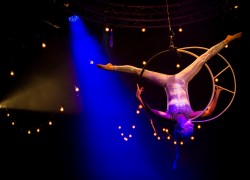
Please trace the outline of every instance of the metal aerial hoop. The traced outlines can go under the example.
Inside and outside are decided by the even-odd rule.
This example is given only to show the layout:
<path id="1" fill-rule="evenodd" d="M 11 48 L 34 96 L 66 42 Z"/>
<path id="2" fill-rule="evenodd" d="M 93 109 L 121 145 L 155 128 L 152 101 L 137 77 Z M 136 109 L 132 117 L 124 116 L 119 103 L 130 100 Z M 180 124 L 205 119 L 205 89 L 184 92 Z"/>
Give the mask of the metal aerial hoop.
<path id="1" fill-rule="evenodd" d="M 214 75 L 211 69 L 207 63 L 204 64 L 209 73 L 211 79 L 212 89 L 211 96 L 209 101 L 203 111 L 196 116 L 190 119 L 193 122 L 205 122 L 213 120 L 217 118 L 223 114 L 229 107 L 232 103 L 234 99 L 236 92 L 236 80 L 235 75 L 233 69 L 229 63 L 224 56 L 222 56 L 219 52 L 218 54 L 219 58 L 225 62 L 226 62 L 227 66 L 218 73 L 219 74 Z M 215 83 L 215 79 L 227 70 L 228 68 L 231 72 L 233 79 L 233 83 L 234 85 L 233 90 L 230 90 L 221 86 L 223 89 L 224 90 L 232 94 L 232 96 L 228 104 L 225 108 L 220 111 L 217 115 L 211 117 L 211 116 L 207 119 L 203 119 L 197 120 L 206 110 L 212 101 L 214 97 L 215 91 L 215 86 L 217 86 Z M 176 49 L 179 53 L 183 53 L 194 57 L 196 58 L 199 56 L 194 53 L 187 50 L 193 49 L 197 49 L 208 50 L 208 48 L 196 46 L 192 46 L 190 47 L 184 47 Z M 141 80 L 144 72 L 148 65 L 152 62 L 160 55 L 164 53 L 171 53 L 170 50 L 165 50 L 156 54 L 150 58 L 144 66 L 141 72 L 139 79 L 139 85 L 141 85 Z"/>
<path id="2" fill-rule="evenodd" d="M 234 72 L 231 66 L 225 57 L 224 57 L 219 53 L 217 53 L 217 56 L 221 59 L 226 62 L 227 66 L 221 71 L 216 75 L 213 75 L 213 73 L 207 62 L 204 64 L 209 73 L 212 83 L 212 91 L 210 99 L 205 108 L 196 116 L 190 119 L 193 122 L 205 122 L 213 120 L 222 115 L 229 107 L 232 103 L 234 99 L 236 92 L 236 80 Z M 197 120 L 207 109 L 208 107 L 211 103 L 214 97 L 215 93 L 215 86 L 217 86 L 215 83 L 215 79 L 227 69 L 230 69 L 233 77 L 233 83 L 234 85 L 233 90 L 229 90 L 229 89 L 222 87 L 223 89 L 224 90 L 230 93 L 232 93 L 232 97 L 229 102 L 224 109 L 223 108 L 219 114 L 212 117 L 210 115 L 208 119 L 201 119 Z M 144 72 L 149 63 L 153 61 L 160 55 L 164 53 L 169 53 L 173 51 L 175 51 L 178 53 L 182 53 L 195 57 L 195 60 L 199 56 L 188 50 L 195 49 L 208 50 L 208 48 L 196 46 L 177 48 L 175 47 L 173 41 L 174 33 L 171 28 L 169 14 L 168 9 L 168 5 L 167 0 L 166 0 L 169 29 L 170 45 L 168 50 L 165 50 L 158 53 L 151 57 L 143 67 L 139 77 L 139 83 L 137 84 L 141 85 L 141 80 Z"/>
<path id="3" fill-rule="evenodd" d="M 215 88 L 215 84 L 213 80 L 213 75 L 211 70 L 207 64 L 206 62 L 205 65 L 205 66 L 209 72 L 212 82 L 212 91 L 210 99 L 208 103 L 204 109 L 203 111 L 202 111 L 196 116 L 189 120 L 192 120 L 193 123 L 193 120 L 197 119 L 200 115 L 204 113 L 212 101 L 213 99 Z M 148 65 L 152 62 L 160 55 L 164 53 L 171 53 L 171 50 L 166 50 L 162 51 L 156 54 L 149 59 L 142 69 L 142 70 L 139 77 L 139 83 L 137 84 L 141 85 L 141 80 L 144 72 Z M 195 54 L 194 53 L 187 50 L 185 50 L 193 47 L 183 47 L 185 48 L 181 48 L 175 49 L 178 51 L 176 52 L 187 54 L 196 58 L 199 56 Z"/>
<path id="4" fill-rule="evenodd" d="M 221 110 L 218 114 L 211 117 L 207 119 L 204 119 L 196 120 L 201 114 L 196 117 L 192 119 L 192 122 L 205 122 L 213 120 L 219 117 L 220 116 L 229 108 L 233 101 L 235 97 L 236 93 L 237 86 L 236 85 L 236 79 L 234 71 L 232 67 L 225 57 L 223 56 L 219 53 L 217 53 L 217 56 L 226 63 L 226 67 L 219 72 L 215 75 L 214 76 L 211 70 L 211 69 L 207 63 L 205 64 L 207 69 L 209 70 L 211 78 L 212 78 L 213 86 L 213 93 L 211 97 L 212 99 L 214 95 L 214 90 L 216 85 L 217 86 L 215 83 L 215 79 L 218 77 L 227 70 L 230 70 L 232 76 L 233 84 L 233 89 L 231 90 L 227 88 L 221 87 L 223 90 L 227 91 L 227 92 L 232 94 L 232 96 L 228 103 L 225 107 L 225 108 Z M 179 48 L 183 50 L 192 49 L 197 49 L 208 50 L 208 48 L 196 46 L 191 46 L 193 47 L 189 47 Z M 208 106 L 211 101 L 211 98 L 210 101 L 208 104 Z"/>

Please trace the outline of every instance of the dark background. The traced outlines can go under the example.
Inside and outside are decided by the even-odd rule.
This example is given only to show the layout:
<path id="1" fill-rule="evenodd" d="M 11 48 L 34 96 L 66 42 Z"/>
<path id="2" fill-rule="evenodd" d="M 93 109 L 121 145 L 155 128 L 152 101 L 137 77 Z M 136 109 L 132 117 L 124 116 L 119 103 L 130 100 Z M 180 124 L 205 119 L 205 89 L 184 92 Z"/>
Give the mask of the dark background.
<path id="1" fill-rule="evenodd" d="M 38 91 L 31 91 L 27 97 L 23 99 L 26 103 L 42 109 L 46 109 L 46 111 L 13 108 L 7 109 L 1 108 L 0 133 L 0 147 L 1 179 L 23 178 L 28 179 L 82 179 L 92 175 L 86 170 L 89 162 L 83 162 L 84 166 L 80 168 L 78 164 L 78 141 L 75 137 L 80 128 L 76 128 L 79 124 L 81 113 L 77 106 L 79 99 L 64 88 L 72 85 L 76 81 L 71 69 L 68 52 L 68 26 L 67 17 L 72 14 L 62 7 L 63 1 L 51 1 L 47 0 L 30 2 L 18 1 L 5 2 L 2 6 L 1 31 L 0 40 L 1 46 L 0 75 L 1 88 L 0 93 L 0 99 L 4 101 L 11 93 L 25 88 L 30 79 L 37 80 L 35 84 L 41 83 L 42 92 L 47 95 L 44 102 L 35 95 Z M 249 35 L 246 15 L 247 7 L 240 1 L 240 9 L 236 15 L 231 11 L 227 11 L 211 19 L 187 25 L 187 31 L 175 34 L 174 43 L 176 47 L 196 46 L 209 47 L 220 41 L 229 34 L 243 32 L 242 38 L 232 43 L 232 51 L 224 51 L 224 55 L 234 69 L 237 81 L 237 94 L 232 104 L 226 112 L 217 120 L 210 123 L 200 132 L 195 143 L 186 145 L 182 150 L 181 156 L 185 157 L 179 169 L 168 176 L 174 179 L 193 177 L 189 179 L 221 179 L 228 176 L 235 176 L 239 178 L 246 173 L 245 166 L 248 154 L 246 150 L 247 142 L 247 112 L 244 108 L 247 102 L 248 96 L 245 96 L 246 89 L 247 67 L 246 69 Z M 136 60 L 149 57 L 169 47 L 169 36 L 167 28 L 152 29 L 145 34 L 141 34 L 137 30 L 128 28 L 117 29 L 114 33 L 114 46 L 112 50 L 117 61 L 111 59 L 111 63 L 138 65 Z M 159 163 L 164 163 L 164 157 L 161 156 L 166 148 L 165 142 L 158 143 L 150 134 L 144 134 L 144 138 L 141 143 L 148 148 L 154 146 L 157 150 L 152 150 L 152 159 L 161 159 Z M 102 32 L 100 24 L 86 21 L 95 36 L 101 37 Z M 132 96 L 135 89 L 136 79 L 129 80 L 122 76 L 121 80 L 128 83 Z M 27 135 L 26 130 L 37 126 L 41 127 L 42 131 L 37 135 Z M 61 103 L 70 109 L 67 113 L 61 114 L 57 112 L 55 106 Z M 11 112 L 17 124 L 14 128 L 9 121 L 5 116 L 5 112 Z M 45 51 L 39 47 L 40 43 L 44 38 L 49 44 L 48 50 Z M 62 28 L 57 29 L 44 22 L 45 18 L 58 25 Z M 45 77 L 55 83 L 52 89 L 46 86 Z M 7 73 L 14 67 L 16 74 L 15 78 L 10 78 Z M 54 123 L 52 128 L 46 124 L 48 119 L 52 119 Z M 58 89 L 64 89 L 63 93 L 58 93 Z M 60 74 L 53 76 L 54 70 Z M 160 165 L 163 172 L 165 165 Z M 32 100 L 36 101 L 34 105 Z M 227 3 L 232 1 L 224 1 Z M 101 177 L 105 179 L 109 177 Z M 129 3 L 133 2 L 123 1 Z"/>

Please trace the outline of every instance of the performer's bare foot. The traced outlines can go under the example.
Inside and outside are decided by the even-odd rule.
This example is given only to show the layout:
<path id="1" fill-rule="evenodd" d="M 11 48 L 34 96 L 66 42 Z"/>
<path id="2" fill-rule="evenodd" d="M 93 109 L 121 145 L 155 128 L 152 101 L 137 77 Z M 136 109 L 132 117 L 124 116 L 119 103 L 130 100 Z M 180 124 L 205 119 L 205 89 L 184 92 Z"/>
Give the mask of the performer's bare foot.
<path id="1" fill-rule="evenodd" d="M 114 66 L 110 63 L 109 63 L 105 65 L 101 64 L 97 64 L 97 67 L 107 70 L 113 70 L 114 68 Z"/>
<path id="2" fill-rule="evenodd" d="M 228 35 L 225 40 L 225 42 L 227 45 L 230 41 L 241 38 L 242 32 L 238 32 L 240 33 L 237 33 L 233 35 Z"/>

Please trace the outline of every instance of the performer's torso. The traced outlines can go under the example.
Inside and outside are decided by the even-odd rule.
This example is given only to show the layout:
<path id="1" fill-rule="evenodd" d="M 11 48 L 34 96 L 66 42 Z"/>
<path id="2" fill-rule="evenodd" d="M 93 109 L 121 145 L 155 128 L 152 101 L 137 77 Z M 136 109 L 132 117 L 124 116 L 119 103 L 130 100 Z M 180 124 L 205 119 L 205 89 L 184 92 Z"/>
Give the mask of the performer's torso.
<path id="1" fill-rule="evenodd" d="M 169 81 L 166 87 L 167 99 L 167 111 L 171 114 L 184 113 L 187 115 L 188 115 L 193 112 L 192 111 L 192 110 L 189 99 L 187 83 L 185 81 L 178 79 L 173 78 L 171 81 Z"/>

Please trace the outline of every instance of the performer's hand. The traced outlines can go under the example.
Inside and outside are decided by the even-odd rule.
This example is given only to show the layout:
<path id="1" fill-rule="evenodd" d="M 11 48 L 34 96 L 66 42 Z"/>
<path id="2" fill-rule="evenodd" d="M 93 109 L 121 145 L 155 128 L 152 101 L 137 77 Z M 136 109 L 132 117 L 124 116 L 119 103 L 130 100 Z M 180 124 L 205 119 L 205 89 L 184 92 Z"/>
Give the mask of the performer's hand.
<path id="1" fill-rule="evenodd" d="M 140 98 L 141 94 L 144 89 L 142 86 L 141 89 L 137 83 L 137 87 L 136 96 L 138 98 Z"/>

